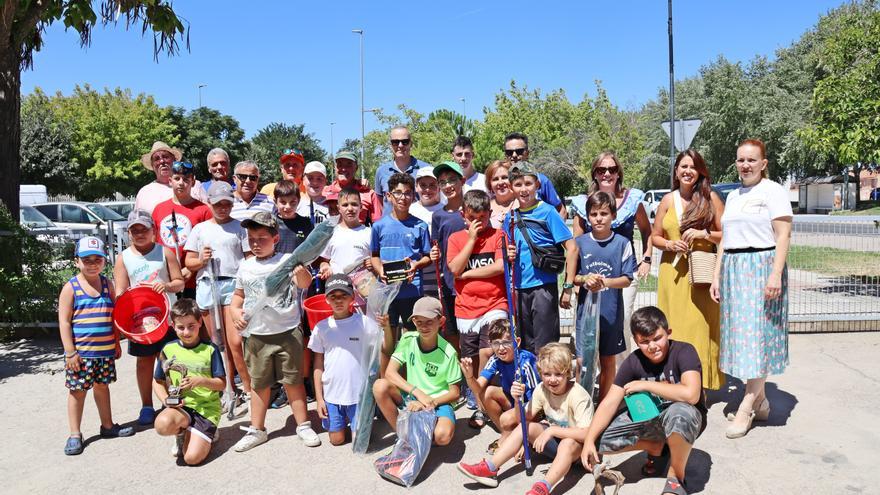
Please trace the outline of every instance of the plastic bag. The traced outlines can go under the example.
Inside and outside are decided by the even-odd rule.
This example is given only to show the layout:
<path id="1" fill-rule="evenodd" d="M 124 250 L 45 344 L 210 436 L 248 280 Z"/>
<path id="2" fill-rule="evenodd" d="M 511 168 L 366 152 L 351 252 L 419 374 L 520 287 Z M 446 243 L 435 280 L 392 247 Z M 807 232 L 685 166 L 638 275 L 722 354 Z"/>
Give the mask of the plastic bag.
<path id="1" fill-rule="evenodd" d="M 393 482 L 408 487 L 412 487 L 430 452 L 436 420 L 436 416 L 433 409 L 414 412 L 404 410 L 398 415 L 397 424 L 397 430 L 398 438 L 390 454 L 379 458 L 373 463 L 380 476 Z"/>
<path id="2" fill-rule="evenodd" d="M 585 288 L 581 288 L 586 295 L 580 297 L 577 309 L 576 344 L 577 357 L 581 360 L 580 367 L 580 385 L 592 396 L 596 380 L 598 362 L 599 358 L 599 337 L 601 292 L 592 292 Z"/>
<path id="3" fill-rule="evenodd" d="M 343 271 L 350 279 L 355 290 L 354 299 L 355 306 L 364 308 L 366 305 L 366 301 L 377 280 L 374 274 L 368 269 L 363 266 L 367 258 L 363 258 L 355 262 L 344 268 Z"/>
<path id="4" fill-rule="evenodd" d="M 387 285 L 377 280 L 372 287 L 367 300 L 366 311 L 368 325 L 365 331 L 365 344 L 362 349 L 364 353 L 359 361 L 362 366 L 361 371 L 367 378 L 361 391 L 357 409 L 356 429 L 353 433 L 352 449 L 354 453 L 365 454 L 367 450 L 371 433 L 375 409 L 375 398 L 372 391 L 372 387 L 379 374 L 380 355 L 384 334 L 383 330 L 378 322 L 377 317 L 386 314 L 391 303 L 401 288 L 399 283 Z"/>

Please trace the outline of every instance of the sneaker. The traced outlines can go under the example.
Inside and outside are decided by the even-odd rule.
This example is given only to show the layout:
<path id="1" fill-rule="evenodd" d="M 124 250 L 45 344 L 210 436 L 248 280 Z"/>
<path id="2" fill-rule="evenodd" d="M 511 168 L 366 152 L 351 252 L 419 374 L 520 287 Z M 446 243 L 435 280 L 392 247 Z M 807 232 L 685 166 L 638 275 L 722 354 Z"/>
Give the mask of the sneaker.
<path id="1" fill-rule="evenodd" d="M 270 407 L 273 409 L 279 409 L 285 407 L 288 403 L 288 398 L 285 389 L 280 386 L 279 391 L 272 401 Z"/>
<path id="2" fill-rule="evenodd" d="M 472 390 L 469 388 L 465 390 L 466 403 L 466 407 L 471 410 L 477 410 L 477 403 L 476 398 Z"/>
<path id="3" fill-rule="evenodd" d="M 467 464 L 461 461 L 458 465 L 458 468 L 464 475 L 485 486 L 496 488 L 498 485 L 497 471 L 491 471 L 484 458 L 479 464 Z"/>
<path id="4" fill-rule="evenodd" d="M 179 433 L 175 435 L 175 441 L 171 449 L 171 453 L 172 457 L 180 457 L 183 453 L 184 448 L 185 433 Z"/>
<path id="5" fill-rule="evenodd" d="M 118 424 L 114 424 L 109 428 L 104 428 L 102 425 L 100 428 L 100 436 L 103 438 L 107 438 L 128 437 L 134 435 L 135 432 L 133 427 L 129 426 L 123 427 Z"/>
<path id="6" fill-rule="evenodd" d="M 550 495 L 550 492 L 544 482 L 536 482 L 528 492 L 526 492 L 526 495 Z"/>
<path id="7" fill-rule="evenodd" d="M 246 427 L 242 426 L 241 429 L 247 433 L 232 447 L 237 452 L 244 452 L 264 443 L 268 440 L 268 436 L 266 430 L 260 430 L 250 426 Z"/>
<path id="8" fill-rule="evenodd" d="M 145 406 L 141 408 L 138 416 L 137 423 L 142 426 L 148 426 L 153 424 L 155 417 L 155 410 L 150 406 Z"/>
<path id="9" fill-rule="evenodd" d="M 311 447 L 316 447 L 321 445 L 321 441 L 317 434 L 309 423 L 300 424 L 296 429 L 297 436 L 303 441 L 306 446 Z"/>

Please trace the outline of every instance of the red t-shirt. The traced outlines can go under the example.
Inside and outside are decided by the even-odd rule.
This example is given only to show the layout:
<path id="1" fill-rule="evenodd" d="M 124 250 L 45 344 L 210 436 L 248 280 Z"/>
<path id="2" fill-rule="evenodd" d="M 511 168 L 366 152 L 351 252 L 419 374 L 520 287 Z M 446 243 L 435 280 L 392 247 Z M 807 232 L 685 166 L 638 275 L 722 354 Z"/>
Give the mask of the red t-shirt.
<path id="1" fill-rule="evenodd" d="M 456 318 L 471 319 L 479 318 L 491 310 L 500 309 L 507 310 L 507 304 L 503 273 L 495 277 L 464 280 L 460 278 L 455 278 L 455 288 L 457 295 L 455 302 L 455 314 Z M 479 234 L 475 242 L 474 248 L 468 261 L 468 267 L 465 271 L 494 263 L 503 263 L 502 238 L 504 232 L 490 227 Z M 452 234 L 448 240 L 446 256 L 448 260 L 454 259 L 462 250 L 468 240 L 468 232 L 464 230 Z"/>
<path id="2" fill-rule="evenodd" d="M 199 201 L 195 200 L 185 205 L 177 204 L 172 199 L 161 202 L 157 205 L 152 213 L 156 234 L 156 242 L 174 251 L 179 244 L 178 250 L 180 266 L 184 267 L 185 252 L 183 248 L 194 226 L 204 221 L 211 219 L 213 214 L 208 206 Z M 174 212 L 177 225 L 176 235 L 179 243 L 175 243 L 173 232 L 172 211 Z M 193 276 L 186 280 L 185 288 L 194 288 L 196 284 L 195 276 Z"/>
<path id="3" fill-rule="evenodd" d="M 361 209 L 359 215 L 359 220 L 364 225 L 369 216 L 372 225 L 383 217 L 383 200 L 368 186 L 364 186 L 358 182 L 347 186 L 359 191 L 361 202 Z M 324 188 L 325 193 L 330 192 L 339 193 L 342 188 L 336 180 Z"/>

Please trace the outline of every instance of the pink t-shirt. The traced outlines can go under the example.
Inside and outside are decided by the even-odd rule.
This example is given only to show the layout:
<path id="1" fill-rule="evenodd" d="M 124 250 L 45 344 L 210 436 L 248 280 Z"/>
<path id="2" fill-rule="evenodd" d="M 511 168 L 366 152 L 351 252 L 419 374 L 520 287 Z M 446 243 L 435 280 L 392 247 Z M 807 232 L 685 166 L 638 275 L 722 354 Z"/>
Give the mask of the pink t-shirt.
<path id="1" fill-rule="evenodd" d="M 153 211 L 158 204 L 172 198 L 173 194 L 170 184 L 162 184 L 154 180 L 140 189 L 136 197 L 134 209 L 146 211 L 152 215 Z M 201 185 L 200 181 L 196 180 L 191 192 L 193 198 L 203 202 L 207 201 L 204 189 Z"/>

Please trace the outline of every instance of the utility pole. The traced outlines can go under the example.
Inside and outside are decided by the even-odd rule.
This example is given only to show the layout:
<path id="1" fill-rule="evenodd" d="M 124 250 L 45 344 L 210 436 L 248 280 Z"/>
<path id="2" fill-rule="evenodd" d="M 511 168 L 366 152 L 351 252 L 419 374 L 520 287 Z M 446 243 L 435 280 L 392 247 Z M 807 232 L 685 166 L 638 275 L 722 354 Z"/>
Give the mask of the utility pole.
<path id="1" fill-rule="evenodd" d="M 675 114 L 674 69 L 673 46 L 673 28 L 672 5 L 672 0 L 668 0 L 668 42 L 669 64 L 669 113 L 670 131 L 669 135 L 670 139 L 670 188 L 673 188 L 674 176 L 675 172 L 674 168 L 675 156 Z"/>
<path id="2" fill-rule="evenodd" d="M 364 168 L 365 170 L 365 133 L 364 88 L 364 29 L 353 29 L 352 33 L 359 35 L 360 47 L 360 76 L 361 110 L 360 114 L 361 120 L 361 161 L 360 166 L 361 178 L 362 180 L 365 176 Z"/>
<path id="3" fill-rule="evenodd" d="M 203 107 L 202 106 L 202 88 L 203 88 L 207 86 L 207 84 L 199 84 L 198 87 L 198 94 L 199 108 Z"/>

